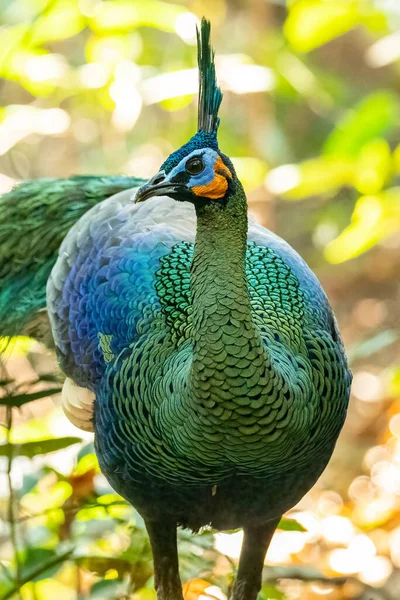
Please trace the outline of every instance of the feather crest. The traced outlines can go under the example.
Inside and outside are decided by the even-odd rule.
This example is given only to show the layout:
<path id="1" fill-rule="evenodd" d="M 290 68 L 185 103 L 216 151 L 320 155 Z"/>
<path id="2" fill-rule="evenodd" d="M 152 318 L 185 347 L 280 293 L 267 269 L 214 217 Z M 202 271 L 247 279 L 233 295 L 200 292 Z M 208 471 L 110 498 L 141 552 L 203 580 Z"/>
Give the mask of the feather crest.
<path id="1" fill-rule="evenodd" d="M 214 57 L 214 52 L 210 43 L 211 23 L 203 17 L 201 22 L 200 31 L 197 27 L 198 64 L 199 74 L 198 122 L 198 130 L 208 134 L 216 134 L 219 124 L 218 112 L 222 99 L 222 93 L 217 84 Z"/>

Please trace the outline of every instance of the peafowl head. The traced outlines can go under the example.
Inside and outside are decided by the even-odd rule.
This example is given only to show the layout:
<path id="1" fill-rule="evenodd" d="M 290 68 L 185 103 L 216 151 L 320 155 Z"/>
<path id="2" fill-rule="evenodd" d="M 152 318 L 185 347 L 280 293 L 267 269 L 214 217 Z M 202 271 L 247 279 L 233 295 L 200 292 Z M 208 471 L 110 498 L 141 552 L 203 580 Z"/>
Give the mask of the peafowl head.
<path id="1" fill-rule="evenodd" d="M 179 149 L 171 154 L 161 167 L 160 171 L 146 184 L 139 189 L 134 202 L 141 202 L 150 197 L 159 196 L 168 196 L 180 201 L 187 201 L 196 205 L 208 203 L 217 203 L 222 207 L 226 205 L 230 195 L 235 189 L 237 179 L 233 165 L 229 158 L 220 152 L 217 140 L 217 132 L 219 124 L 218 112 L 222 99 L 222 93 L 217 84 L 215 69 L 214 54 L 210 42 L 210 22 L 203 18 L 201 24 L 201 28 L 197 32 L 199 78 L 198 120 L 198 131 L 190 140 Z"/>

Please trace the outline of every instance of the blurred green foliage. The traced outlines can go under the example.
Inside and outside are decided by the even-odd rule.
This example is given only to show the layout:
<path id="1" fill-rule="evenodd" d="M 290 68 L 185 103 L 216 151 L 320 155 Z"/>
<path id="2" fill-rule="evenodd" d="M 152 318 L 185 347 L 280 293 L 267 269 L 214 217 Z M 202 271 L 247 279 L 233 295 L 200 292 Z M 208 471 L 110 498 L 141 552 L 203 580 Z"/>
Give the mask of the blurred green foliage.
<path id="1" fill-rule="evenodd" d="M 268 555 L 271 563 L 287 562 L 283 570 L 266 569 L 261 599 L 371 598 L 396 596 L 400 563 L 400 471 L 400 396 L 398 283 L 400 268 L 400 112 L 399 89 L 400 55 L 400 5 L 388 0 L 178 0 L 2 0 L 0 15 L 0 193 L 9 190 L 19 179 L 80 173 L 124 173 L 150 178 L 168 154 L 194 134 L 196 119 L 195 23 L 204 14 L 212 21 L 219 79 L 224 91 L 219 137 L 221 149 L 232 157 L 248 193 L 250 208 L 259 220 L 287 239 L 315 268 L 336 308 L 355 374 L 354 397 L 342 442 L 321 485 L 302 504 L 304 528 L 292 519 L 281 522 L 280 547 Z M 50 358 L 30 342 L 19 340 L 1 378 L 0 414 L 5 424 L 0 430 L 0 547 L 0 599 L 61 600 L 128 598 L 153 600 L 151 553 L 141 517 L 109 488 L 99 471 L 90 438 L 69 426 L 49 396 L 58 391 L 57 376 L 47 376 Z M 193 536 L 180 531 L 182 581 L 193 580 L 204 594 L 203 577 L 227 594 L 235 566 L 236 532 L 216 550 L 212 531 Z M 372 543 L 376 553 L 363 555 L 355 542 L 361 535 L 363 549 Z M 345 584 L 329 577 L 342 574 L 352 579 Z M 196 600 L 200 592 L 187 591 L 187 600 Z M 277 587 L 276 578 L 287 582 Z"/>

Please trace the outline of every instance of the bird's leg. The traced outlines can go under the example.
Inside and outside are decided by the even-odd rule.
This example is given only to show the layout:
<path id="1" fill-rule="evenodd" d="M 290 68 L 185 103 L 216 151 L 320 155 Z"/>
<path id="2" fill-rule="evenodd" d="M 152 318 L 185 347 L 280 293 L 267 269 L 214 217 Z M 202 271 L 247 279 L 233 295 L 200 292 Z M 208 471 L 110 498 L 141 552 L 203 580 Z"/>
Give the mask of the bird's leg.
<path id="1" fill-rule="evenodd" d="M 177 528 L 175 523 L 159 521 L 150 521 L 146 520 L 145 524 L 148 532 L 152 548 L 154 565 L 155 588 L 157 592 L 157 600 L 183 600 L 182 587 L 179 574 L 179 569 L 177 549 Z"/>
<path id="2" fill-rule="evenodd" d="M 280 519 L 275 519 L 259 526 L 244 528 L 244 535 L 237 576 L 234 584 L 233 591 L 232 600 L 256 600 L 259 591 L 262 583 L 262 571 L 266 553 L 277 525 Z"/>

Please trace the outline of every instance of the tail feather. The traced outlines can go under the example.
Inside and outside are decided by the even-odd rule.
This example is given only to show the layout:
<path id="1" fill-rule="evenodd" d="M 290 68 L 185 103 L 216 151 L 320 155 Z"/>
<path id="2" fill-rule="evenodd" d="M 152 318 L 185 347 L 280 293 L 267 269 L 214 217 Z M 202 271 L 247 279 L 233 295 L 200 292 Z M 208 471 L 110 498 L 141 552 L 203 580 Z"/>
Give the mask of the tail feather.
<path id="1" fill-rule="evenodd" d="M 0 336 L 28 335 L 45 341 L 50 339 L 46 310 L 46 283 L 57 257 L 59 247 L 64 237 L 76 221 L 94 205 L 121 191 L 140 186 L 145 182 L 139 178 L 116 176 L 76 176 L 66 179 L 46 178 L 24 182 L 0 198 Z"/>

